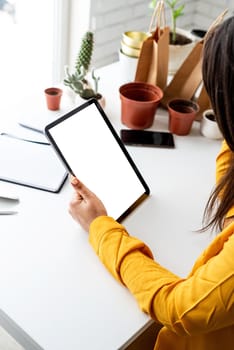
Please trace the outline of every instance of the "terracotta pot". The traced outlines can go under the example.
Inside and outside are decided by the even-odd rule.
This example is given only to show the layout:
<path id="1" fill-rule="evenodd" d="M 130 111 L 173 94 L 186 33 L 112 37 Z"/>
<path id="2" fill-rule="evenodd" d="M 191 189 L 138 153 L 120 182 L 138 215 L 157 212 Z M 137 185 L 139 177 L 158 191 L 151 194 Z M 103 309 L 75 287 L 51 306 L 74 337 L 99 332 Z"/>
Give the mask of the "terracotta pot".
<path id="1" fill-rule="evenodd" d="M 173 99 L 168 103 L 169 121 L 169 128 L 170 132 L 179 135 L 185 135 L 189 134 L 194 120 L 195 120 L 197 112 L 199 111 L 199 107 L 198 104 L 190 100 L 182 99 Z"/>
<path id="2" fill-rule="evenodd" d="M 45 92 L 47 107 L 50 110 L 56 110 L 60 109 L 60 107 L 61 97 L 63 92 L 61 89 L 53 87 L 49 88 L 48 88 L 43 92 Z"/>
<path id="3" fill-rule="evenodd" d="M 130 128 L 135 129 L 144 129 L 148 128 L 152 126 L 157 108 L 163 96 L 162 90 L 158 87 L 147 83 L 139 82 L 131 82 L 120 86 L 119 90 L 121 102 L 121 120 L 123 124 Z"/>
<path id="4" fill-rule="evenodd" d="M 203 112 L 202 118 L 200 126 L 200 130 L 202 135 L 208 138 L 213 139 L 222 139 L 223 137 L 218 125 L 216 121 L 215 115 L 213 110 L 212 109 L 208 109 Z"/>

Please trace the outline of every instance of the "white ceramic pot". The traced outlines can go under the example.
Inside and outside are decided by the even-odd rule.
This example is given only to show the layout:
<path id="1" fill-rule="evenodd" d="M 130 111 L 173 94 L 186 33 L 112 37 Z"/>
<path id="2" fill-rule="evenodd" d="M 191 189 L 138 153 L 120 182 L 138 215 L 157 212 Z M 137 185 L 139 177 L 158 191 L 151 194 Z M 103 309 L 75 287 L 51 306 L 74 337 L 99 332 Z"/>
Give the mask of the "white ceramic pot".
<path id="1" fill-rule="evenodd" d="M 135 79 L 136 70 L 138 62 L 138 58 L 129 56 L 123 53 L 122 50 L 119 50 L 119 57 L 121 73 L 121 77 L 122 83 L 124 83 L 133 82 Z"/>
<path id="2" fill-rule="evenodd" d="M 200 128 L 201 134 L 206 137 L 212 139 L 222 139 L 223 137 L 216 121 L 215 122 L 215 117 L 214 113 L 212 109 L 209 109 L 203 112 Z"/>
<path id="3" fill-rule="evenodd" d="M 177 33 L 185 36 L 192 40 L 191 43 L 190 43 L 183 45 L 169 45 L 169 60 L 168 71 L 169 75 L 174 75 L 178 69 L 190 53 L 198 40 L 188 31 L 178 28 L 176 29 Z"/>

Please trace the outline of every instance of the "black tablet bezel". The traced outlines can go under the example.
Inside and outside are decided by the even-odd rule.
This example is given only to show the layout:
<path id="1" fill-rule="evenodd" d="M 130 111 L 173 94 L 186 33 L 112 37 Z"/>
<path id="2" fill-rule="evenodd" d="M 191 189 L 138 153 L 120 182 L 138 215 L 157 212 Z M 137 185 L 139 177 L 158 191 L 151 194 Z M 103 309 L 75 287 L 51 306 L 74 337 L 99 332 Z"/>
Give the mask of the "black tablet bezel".
<path id="1" fill-rule="evenodd" d="M 50 131 L 53 127 L 71 117 L 78 112 L 86 108 L 92 104 L 95 104 L 100 114 L 122 151 L 126 157 L 128 161 L 135 173 L 142 185 L 145 191 L 120 217 L 115 220 L 120 222 L 136 208 L 143 200 L 149 196 L 150 190 L 139 170 L 131 157 L 116 131 L 100 105 L 95 98 L 91 99 L 60 117 L 56 120 L 45 126 L 45 134 L 51 144 L 54 148 L 57 154 L 70 174 L 75 175 L 72 168 L 63 155 L 59 147 L 56 142 L 51 135 Z"/>

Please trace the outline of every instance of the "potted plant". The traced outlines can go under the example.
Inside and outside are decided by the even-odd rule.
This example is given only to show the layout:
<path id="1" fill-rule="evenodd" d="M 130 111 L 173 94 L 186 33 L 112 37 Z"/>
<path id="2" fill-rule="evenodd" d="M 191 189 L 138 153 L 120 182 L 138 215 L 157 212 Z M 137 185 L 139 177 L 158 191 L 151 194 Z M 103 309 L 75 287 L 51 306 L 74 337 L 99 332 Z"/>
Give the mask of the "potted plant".
<path id="1" fill-rule="evenodd" d="M 190 32 L 177 27 L 177 18 L 184 15 L 184 10 L 185 4 L 179 4 L 181 0 L 164 0 L 169 8 L 171 15 L 170 37 L 169 58 L 169 74 L 174 74 L 188 55 L 194 46 L 195 42 L 195 38 Z M 157 0 L 151 0 L 148 6 L 152 9 L 154 9 L 157 3 Z"/>
<path id="2" fill-rule="evenodd" d="M 69 87 L 73 92 L 81 98 L 86 100 L 92 98 L 96 98 L 104 108 L 104 100 L 102 96 L 98 91 L 98 85 L 100 77 L 95 76 L 95 70 L 93 69 L 91 70 L 91 74 L 92 84 L 89 77 L 87 76 L 90 75 L 90 66 L 92 57 L 94 41 L 93 38 L 93 33 L 88 31 L 85 34 L 82 40 L 80 48 L 76 59 L 74 72 L 70 74 L 68 66 L 65 67 L 65 72 L 64 85 Z"/>

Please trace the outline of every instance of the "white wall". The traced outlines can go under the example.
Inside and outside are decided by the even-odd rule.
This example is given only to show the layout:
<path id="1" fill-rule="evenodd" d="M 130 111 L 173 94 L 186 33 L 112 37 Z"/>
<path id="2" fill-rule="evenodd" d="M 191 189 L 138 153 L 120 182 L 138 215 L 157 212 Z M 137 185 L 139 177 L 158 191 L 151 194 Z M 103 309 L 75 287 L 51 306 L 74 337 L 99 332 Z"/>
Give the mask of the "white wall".
<path id="1" fill-rule="evenodd" d="M 80 47 L 81 41 L 83 36 L 86 31 L 91 29 L 90 26 L 90 14 L 91 0 L 66 0 L 70 11 L 69 15 L 68 26 L 68 30 L 69 34 L 67 38 L 68 44 L 67 62 L 64 63 L 72 68 L 73 68 L 78 51 Z"/>
<path id="2" fill-rule="evenodd" d="M 125 31 L 147 31 L 150 23 L 151 13 L 148 7 L 150 0 L 89 0 L 90 6 L 90 18 L 87 20 L 87 0 L 71 0 L 74 5 L 72 8 L 73 21 L 76 29 L 73 32 L 73 37 L 71 42 L 72 52 L 70 56 L 70 63 L 74 62 L 74 56 L 77 51 L 79 40 L 74 39 L 80 37 L 81 33 L 78 27 L 80 16 L 82 12 L 82 20 L 85 24 L 89 19 L 89 24 L 87 24 L 86 30 L 91 29 L 95 32 L 95 48 L 93 56 L 93 63 L 96 68 L 110 63 L 114 61 L 118 60 L 118 52 L 120 48 L 121 35 Z M 189 29 L 196 28 L 207 29 L 216 17 L 228 6 L 230 15 L 234 9 L 234 0 L 181 0 L 182 3 L 185 3 L 184 16 L 178 18 L 178 27 Z M 167 8 L 166 15 L 168 24 L 170 25 L 170 15 Z M 83 9 L 86 10 L 86 15 L 83 15 Z M 86 28 L 83 25 L 83 33 Z M 79 11 L 77 4 L 80 4 Z"/>
<path id="3" fill-rule="evenodd" d="M 132 30 L 141 31 L 147 31 L 148 29 L 150 18 L 150 12 L 146 1 L 138 0 L 120 0 L 116 1 L 104 0 L 98 0 L 96 1 L 92 1 L 91 12 L 91 19 L 94 24 L 95 22 L 95 39 L 96 49 L 94 55 L 95 66 L 99 66 L 114 61 L 118 59 L 118 51 L 120 47 L 121 36 L 124 31 L 134 31 Z"/>
<path id="4" fill-rule="evenodd" d="M 207 29 L 212 23 L 217 16 L 225 9 L 227 8 L 229 9 L 228 16 L 233 14 L 234 4 L 234 0 L 216 0 L 214 5 L 214 0 L 197 0 L 196 3 L 196 11 L 194 15 L 194 23 L 198 26 L 203 29 Z"/>

